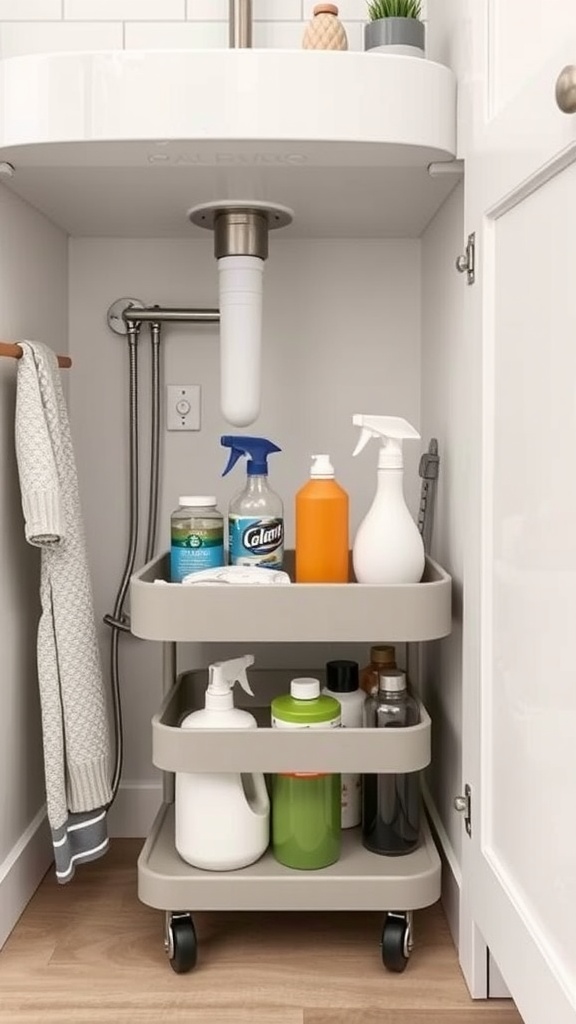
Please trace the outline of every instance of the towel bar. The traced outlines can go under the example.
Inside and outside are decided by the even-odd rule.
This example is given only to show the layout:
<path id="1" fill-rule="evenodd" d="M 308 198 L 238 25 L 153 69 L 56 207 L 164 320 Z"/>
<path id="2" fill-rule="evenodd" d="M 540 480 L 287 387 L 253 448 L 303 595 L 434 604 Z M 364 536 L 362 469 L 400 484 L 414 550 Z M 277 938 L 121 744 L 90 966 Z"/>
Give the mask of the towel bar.
<path id="1" fill-rule="evenodd" d="M 5 342 L 0 342 L 0 356 L 10 357 L 18 359 L 22 357 L 22 350 L 18 344 Z M 58 366 L 61 368 L 70 368 L 72 365 L 72 361 L 70 357 L 57 355 Z"/>

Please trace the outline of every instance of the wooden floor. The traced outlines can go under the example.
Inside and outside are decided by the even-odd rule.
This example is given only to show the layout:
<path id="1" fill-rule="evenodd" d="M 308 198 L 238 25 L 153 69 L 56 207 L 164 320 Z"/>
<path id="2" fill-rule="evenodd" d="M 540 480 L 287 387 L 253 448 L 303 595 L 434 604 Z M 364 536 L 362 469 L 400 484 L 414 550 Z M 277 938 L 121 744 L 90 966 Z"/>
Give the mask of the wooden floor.
<path id="1" fill-rule="evenodd" d="M 58 887 L 51 872 L 44 881 L 0 955 L 0 1023 L 53 1024 L 176 1022 L 191 1024 L 523 1024 L 510 1001 L 472 1002 L 468 996 L 440 906 L 415 914 L 416 946 L 404 975 L 385 973 L 379 959 L 380 914 L 224 913 L 195 915 L 200 951 L 198 968 L 185 976 L 173 973 L 163 950 L 163 914 L 139 904 L 136 893 L 136 860 L 142 842 L 122 839 L 103 860 L 80 868 L 72 884 Z"/>

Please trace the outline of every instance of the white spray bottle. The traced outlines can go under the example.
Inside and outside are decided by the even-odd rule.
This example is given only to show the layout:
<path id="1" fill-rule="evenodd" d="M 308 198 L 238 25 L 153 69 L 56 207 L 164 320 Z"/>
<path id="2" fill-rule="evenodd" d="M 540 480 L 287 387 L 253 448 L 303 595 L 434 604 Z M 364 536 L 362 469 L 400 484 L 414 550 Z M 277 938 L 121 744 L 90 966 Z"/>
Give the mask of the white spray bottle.
<path id="1" fill-rule="evenodd" d="M 175 792 L 175 845 L 181 857 L 193 866 L 214 871 L 234 870 L 252 863 L 262 855 L 268 846 L 270 806 L 263 774 L 224 773 L 176 773 Z M 209 669 L 209 680 L 204 709 L 189 714 L 180 725 L 185 729 L 252 729 L 258 727 L 255 718 L 247 712 L 234 707 L 232 689 L 237 681 L 249 695 L 254 696 L 247 678 L 246 669 L 254 663 L 254 656 L 246 655 L 236 659 L 214 663 Z M 226 761 L 225 734 L 214 739 L 222 745 L 222 764 Z"/>
<path id="2" fill-rule="evenodd" d="M 403 469 L 402 440 L 417 439 L 421 436 L 406 420 L 396 417 L 365 415 L 353 415 L 353 424 L 363 428 L 353 456 L 357 455 L 373 437 L 381 440 L 378 465 L 377 490 L 372 505 L 357 532 L 353 547 L 353 562 L 356 579 L 360 583 L 383 584 L 409 584 L 421 581 L 425 563 L 424 545 L 417 527 L 406 505 L 403 490 Z"/>

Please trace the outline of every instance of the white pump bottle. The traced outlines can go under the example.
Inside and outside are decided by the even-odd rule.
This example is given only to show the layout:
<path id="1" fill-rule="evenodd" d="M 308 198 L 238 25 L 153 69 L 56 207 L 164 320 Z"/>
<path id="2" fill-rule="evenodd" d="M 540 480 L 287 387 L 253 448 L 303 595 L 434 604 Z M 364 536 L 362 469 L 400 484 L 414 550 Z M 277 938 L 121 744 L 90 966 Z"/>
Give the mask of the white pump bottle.
<path id="1" fill-rule="evenodd" d="M 353 424 L 363 429 L 353 455 L 357 455 L 373 437 L 381 440 L 378 465 L 377 490 L 372 505 L 357 532 L 353 547 L 353 566 L 358 583 L 383 584 L 409 584 L 419 582 L 423 575 L 425 560 L 423 541 L 416 525 L 406 505 L 403 490 L 403 469 L 402 440 L 417 439 L 421 436 L 406 420 L 396 417 L 365 415 L 353 415 Z"/>
<path id="2" fill-rule="evenodd" d="M 265 852 L 269 842 L 270 805 L 263 774 L 224 773 L 176 773 L 175 792 L 175 845 L 181 857 L 193 866 L 214 871 L 224 871 L 238 869 L 254 862 Z M 209 669 L 209 683 L 206 693 L 205 709 L 190 713 L 181 724 L 182 729 L 252 729 L 258 727 L 255 718 L 246 711 L 234 707 L 232 689 L 237 681 L 249 695 L 254 696 L 247 679 L 246 669 L 254 663 L 254 656 L 246 655 L 236 659 L 214 663 Z M 224 747 L 225 737 L 220 735 L 219 740 Z M 223 748 L 223 765 L 226 756 Z"/>

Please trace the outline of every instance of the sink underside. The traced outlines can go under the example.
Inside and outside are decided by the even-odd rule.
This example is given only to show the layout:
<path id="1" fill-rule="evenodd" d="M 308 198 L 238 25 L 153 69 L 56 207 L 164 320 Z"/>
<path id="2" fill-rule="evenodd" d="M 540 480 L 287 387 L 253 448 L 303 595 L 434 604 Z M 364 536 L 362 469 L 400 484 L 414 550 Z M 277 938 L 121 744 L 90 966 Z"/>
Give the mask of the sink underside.
<path id="1" fill-rule="evenodd" d="M 428 163 L 455 157 L 456 87 L 451 70 L 425 60 L 378 54 L 259 50 L 213 50 L 34 55 L 0 61 L 0 159 L 15 167 L 5 183 L 73 235 L 195 237 L 201 232 L 187 222 L 186 212 L 192 205 L 216 199 L 253 199 L 282 203 L 295 209 L 295 222 L 284 235 L 320 237 L 418 236 L 455 183 L 450 175 L 432 181 L 427 172 Z"/>

